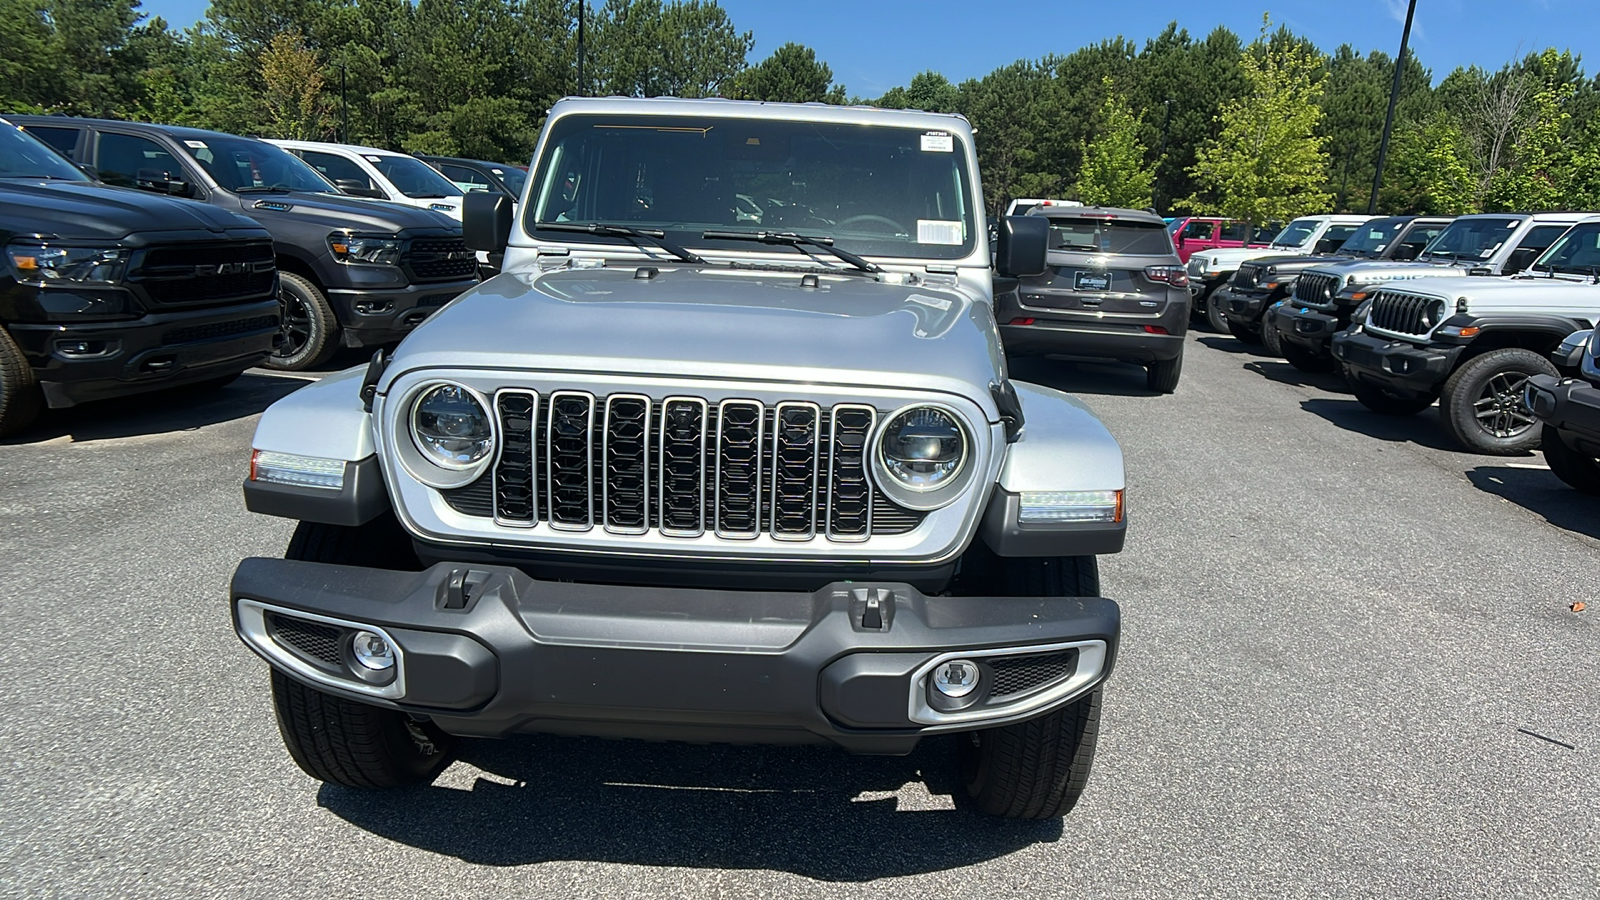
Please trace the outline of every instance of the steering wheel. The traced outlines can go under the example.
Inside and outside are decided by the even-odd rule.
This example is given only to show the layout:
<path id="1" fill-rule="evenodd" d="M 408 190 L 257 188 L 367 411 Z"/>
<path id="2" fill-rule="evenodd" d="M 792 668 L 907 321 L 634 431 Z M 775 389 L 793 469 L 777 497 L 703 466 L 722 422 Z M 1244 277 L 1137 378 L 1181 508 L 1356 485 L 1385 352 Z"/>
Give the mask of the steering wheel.
<path id="1" fill-rule="evenodd" d="M 835 228 L 846 229 L 854 223 L 871 223 L 889 226 L 894 234 L 909 234 L 908 230 L 899 222 L 880 215 L 864 214 L 849 217 L 836 223 Z"/>

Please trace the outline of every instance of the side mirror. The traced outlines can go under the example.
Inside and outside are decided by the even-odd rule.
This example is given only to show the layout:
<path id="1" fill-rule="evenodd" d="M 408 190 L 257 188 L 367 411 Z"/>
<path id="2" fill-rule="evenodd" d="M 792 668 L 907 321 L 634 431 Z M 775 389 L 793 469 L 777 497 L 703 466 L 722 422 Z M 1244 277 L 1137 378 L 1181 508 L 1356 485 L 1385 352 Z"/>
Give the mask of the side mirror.
<path id="1" fill-rule="evenodd" d="M 380 189 L 370 186 L 367 182 L 357 179 L 344 178 L 335 180 L 335 186 L 348 195 L 366 198 L 379 199 L 388 199 L 385 193 Z"/>
<path id="2" fill-rule="evenodd" d="M 509 241 L 513 225 L 513 201 L 507 196 L 499 193 L 473 192 L 463 196 L 462 218 L 464 240 L 470 249 L 495 253 L 503 251 Z"/>
<path id="3" fill-rule="evenodd" d="M 1397 261 L 1408 261 L 1415 260 L 1419 254 L 1420 250 L 1419 246 L 1402 244 L 1395 248 L 1392 258 Z"/>
<path id="4" fill-rule="evenodd" d="M 1004 216 L 998 223 L 999 234 L 995 256 L 995 269 L 1004 277 L 1028 277 L 1042 275 L 1047 269 L 1047 248 L 1049 229 L 1048 219 L 1041 216 Z"/>
<path id="5" fill-rule="evenodd" d="M 1508 257 L 1503 267 L 1503 274 L 1509 275 L 1524 271 L 1540 251 L 1530 248 L 1520 248 L 1513 251 Z"/>
<path id="6" fill-rule="evenodd" d="M 1183 231 L 1179 231 L 1177 235 L 1177 246 L 1180 248 L 1186 244 L 1186 236 Z"/>
<path id="7" fill-rule="evenodd" d="M 1322 239 L 1315 244 L 1313 253 L 1319 255 L 1330 254 L 1336 252 L 1343 243 L 1343 240 L 1337 239 Z"/>
<path id="8" fill-rule="evenodd" d="M 189 197 L 193 195 L 193 190 L 190 184 L 180 179 L 173 179 L 168 172 L 151 169 L 139 169 L 135 176 L 135 186 L 142 189 L 183 197 Z"/>

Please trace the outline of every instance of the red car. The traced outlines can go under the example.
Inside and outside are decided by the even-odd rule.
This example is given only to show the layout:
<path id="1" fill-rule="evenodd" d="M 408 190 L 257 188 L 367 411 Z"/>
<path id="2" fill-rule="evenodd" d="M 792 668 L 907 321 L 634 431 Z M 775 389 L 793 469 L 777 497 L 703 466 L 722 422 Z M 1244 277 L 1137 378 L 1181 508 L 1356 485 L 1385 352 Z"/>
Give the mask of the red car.
<path id="1" fill-rule="evenodd" d="M 1245 223 L 1228 218 L 1195 216 L 1180 216 L 1172 220 L 1167 227 L 1178 253 L 1180 260 L 1186 264 L 1192 254 L 1199 251 L 1220 248 L 1244 248 Z M 1248 246 L 1267 246 L 1278 229 L 1274 224 L 1256 226 Z"/>

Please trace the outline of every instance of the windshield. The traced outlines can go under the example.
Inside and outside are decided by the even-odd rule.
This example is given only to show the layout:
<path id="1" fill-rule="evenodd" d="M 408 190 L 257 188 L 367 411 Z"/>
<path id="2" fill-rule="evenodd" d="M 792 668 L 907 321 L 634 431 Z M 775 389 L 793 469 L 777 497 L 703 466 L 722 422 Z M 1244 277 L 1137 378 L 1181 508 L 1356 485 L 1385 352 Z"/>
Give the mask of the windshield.
<path id="1" fill-rule="evenodd" d="M 208 136 L 202 140 L 180 139 L 184 148 L 222 188 L 237 192 L 274 189 L 321 193 L 336 193 L 337 189 L 301 159 L 274 145 L 261 141 L 236 137 Z"/>
<path id="2" fill-rule="evenodd" d="M 1600 222 L 1575 226 L 1563 234 L 1552 246 L 1531 268 L 1540 271 L 1549 271 L 1589 275 L 1600 275 Z"/>
<path id="3" fill-rule="evenodd" d="M 413 157 L 382 154 L 373 154 L 365 156 L 393 186 L 406 196 L 415 199 L 425 199 L 461 196 L 463 191 L 430 166 Z"/>
<path id="4" fill-rule="evenodd" d="M 50 147 L 13 125 L 0 121 L 0 178 L 49 179 L 85 182 L 91 180 Z"/>
<path id="5" fill-rule="evenodd" d="M 1458 219 L 1452 223 L 1424 248 L 1419 259 L 1430 259 L 1478 261 L 1489 259 L 1515 232 L 1522 220 L 1497 217 L 1470 217 Z"/>
<path id="6" fill-rule="evenodd" d="M 1279 246 L 1298 247 L 1308 242 L 1311 237 L 1317 230 L 1320 224 L 1316 219 L 1294 220 L 1280 232 L 1272 241 L 1272 245 Z"/>
<path id="7" fill-rule="evenodd" d="M 527 174 L 522 169 L 514 167 L 494 167 L 491 171 L 498 177 L 513 194 L 520 197 L 526 184 Z"/>
<path id="8" fill-rule="evenodd" d="M 1187 218 L 1180 217 L 1173 219 L 1167 223 L 1166 230 L 1171 234 L 1175 234 L 1188 222 Z"/>
<path id="9" fill-rule="evenodd" d="M 572 115 L 552 123 L 534 178 L 525 220 L 529 232 L 538 232 L 540 223 L 601 223 L 661 231 L 676 245 L 748 250 L 749 244 L 702 238 L 702 232 L 720 230 L 788 232 L 833 239 L 836 247 L 857 254 L 957 260 L 973 252 L 977 233 L 968 178 L 968 148 L 951 133 L 883 126 L 733 118 Z M 616 243 L 617 238 L 550 230 L 539 235 L 548 240 Z"/>
<path id="10" fill-rule="evenodd" d="M 1338 252 L 1345 255 L 1372 258 L 1379 257 L 1405 226 L 1407 219 L 1377 219 L 1359 226 L 1339 248 Z"/>
<path id="11" fill-rule="evenodd" d="M 1071 252 L 1111 254 L 1164 256 L 1174 254 L 1171 238 L 1161 223 L 1132 221 L 1110 220 L 1103 218 L 1063 218 L 1051 217 L 1048 249 Z"/>

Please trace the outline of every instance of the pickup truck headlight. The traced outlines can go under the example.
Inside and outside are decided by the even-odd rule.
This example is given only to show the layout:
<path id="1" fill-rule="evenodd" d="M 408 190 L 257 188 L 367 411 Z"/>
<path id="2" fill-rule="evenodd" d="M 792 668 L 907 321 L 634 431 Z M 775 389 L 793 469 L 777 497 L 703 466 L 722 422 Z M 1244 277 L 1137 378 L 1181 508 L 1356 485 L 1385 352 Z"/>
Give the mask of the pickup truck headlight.
<path id="1" fill-rule="evenodd" d="M 425 460 L 444 469 L 460 470 L 472 467 L 488 458 L 495 446 L 493 425 L 484 405 L 474 393 L 459 384 L 443 383 L 424 390 L 413 403 L 410 416 L 413 441 Z"/>
<path id="2" fill-rule="evenodd" d="M 968 458 L 971 454 L 971 442 L 966 428 L 955 414 L 941 407 L 917 406 L 904 409 L 891 416 L 879 434 L 874 468 L 881 486 L 897 504 L 914 509 L 934 509 L 950 503 L 970 479 Z"/>
<path id="3" fill-rule="evenodd" d="M 335 259 L 346 264 L 398 266 L 403 244 L 399 238 L 391 236 L 365 235 L 337 232 L 328 236 L 328 245 Z"/>
<path id="4" fill-rule="evenodd" d="M 13 245 L 6 248 L 8 260 L 18 282 L 35 286 L 76 284 L 93 285 L 113 285 L 121 282 L 126 269 L 129 253 L 124 249 Z"/>

